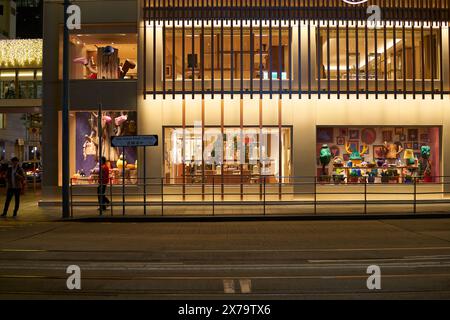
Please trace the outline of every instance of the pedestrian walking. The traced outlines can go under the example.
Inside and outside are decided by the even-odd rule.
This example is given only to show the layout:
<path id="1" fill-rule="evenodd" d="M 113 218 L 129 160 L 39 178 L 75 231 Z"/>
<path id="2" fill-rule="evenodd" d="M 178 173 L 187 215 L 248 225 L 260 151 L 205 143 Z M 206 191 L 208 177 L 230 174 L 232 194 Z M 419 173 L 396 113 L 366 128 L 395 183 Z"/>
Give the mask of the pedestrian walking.
<path id="1" fill-rule="evenodd" d="M 3 212 L 2 217 L 6 217 L 13 195 L 15 199 L 15 204 L 13 213 L 13 217 L 16 217 L 19 209 L 20 203 L 20 196 L 25 186 L 26 177 L 24 171 L 19 164 L 19 160 L 16 156 L 11 159 L 11 164 L 8 168 L 6 174 L 6 199 Z"/>
<path id="2" fill-rule="evenodd" d="M 109 168 L 106 163 L 106 159 L 103 155 L 103 157 L 101 157 L 99 173 L 99 185 L 97 191 L 98 195 L 99 209 L 98 209 L 102 215 L 102 211 L 106 210 L 110 202 L 108 198 L 107 198 L 105 194 L 106 190 L 106 187 L 109 183 Z"/>

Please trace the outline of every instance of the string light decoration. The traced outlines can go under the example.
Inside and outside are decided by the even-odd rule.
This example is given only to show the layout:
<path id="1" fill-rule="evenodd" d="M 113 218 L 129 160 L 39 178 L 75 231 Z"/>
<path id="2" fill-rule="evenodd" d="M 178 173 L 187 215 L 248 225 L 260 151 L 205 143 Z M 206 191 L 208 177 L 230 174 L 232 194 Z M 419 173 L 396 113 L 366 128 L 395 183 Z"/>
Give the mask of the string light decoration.
<path id="1" fill-rule="evenodd" d="M 0 40 L 0 67 L 38 67 L 42 66 L 42 54 L 43 50 L 42 39 L 16 39 L 12 40 Z"/>

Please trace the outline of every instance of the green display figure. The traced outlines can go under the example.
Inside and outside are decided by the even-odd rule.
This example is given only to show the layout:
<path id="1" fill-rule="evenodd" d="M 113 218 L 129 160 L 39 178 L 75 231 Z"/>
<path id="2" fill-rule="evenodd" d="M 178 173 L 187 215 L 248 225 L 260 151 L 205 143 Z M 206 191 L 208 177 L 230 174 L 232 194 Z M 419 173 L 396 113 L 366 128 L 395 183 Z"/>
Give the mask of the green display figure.
<path id="1" fill-rule="evenodd" d="M 425 145 L 421 147 L 421 158 L 422 158 L 419 164 L 420 174 L 422 177 L 423 175 L 424 182 L 431 182 L 432 180 L 431 174 L 432 172 L 431 159 L 430 161 L 431 154 L 431 150 L 430 146 Z"/>
<path id="2" fill-rule="evenodd" d="M 320 162 L 322 165 L 322 175 L 325 176 L 327 175 L 327 171 L 326 168 L 329 164 L 331 160 L 332 156 L 330 148 L 327 146 L 329 145 L 323 144 L 320 151 Z"/>

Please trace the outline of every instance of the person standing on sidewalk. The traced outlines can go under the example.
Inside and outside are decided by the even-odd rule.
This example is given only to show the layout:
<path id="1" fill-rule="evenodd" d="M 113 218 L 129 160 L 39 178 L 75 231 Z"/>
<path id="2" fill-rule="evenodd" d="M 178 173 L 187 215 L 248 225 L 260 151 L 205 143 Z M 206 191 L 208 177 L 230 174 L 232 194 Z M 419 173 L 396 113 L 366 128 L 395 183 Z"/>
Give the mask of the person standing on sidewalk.
<path id="1" fill-rule="evenodd" d="M 100 164 L 99 177 L 99 185 L 97 191 L 98 195 L 99 209 L 101 215 L 103 211 L 107 209 L 106 205 L 107 206 L 110 202 L 108 198 L 107 198 L 105 194 L 106 190 L 106 187 L 109 183 L 109 168 L 106 163 L 106 159 L 103 155 L 101 158 Z"/>
<path id="2" fill-rule="evenodd" d="M 24 187 L 26 177 L 24 171 L 19 165 L 19 160 L 16 156 L 11 159 L 11 166 L 8 167 L 6 174 L 6 182 L 7 188 L 6 195 L 6 199 L 3 212 L 2 217 L 6 217 L 13 195 L 15 199 L 15 205 L 13 213 L 13 217 L 16 217 L 19 209 L 20 203 L 20 198 L 21 192 Z"/>

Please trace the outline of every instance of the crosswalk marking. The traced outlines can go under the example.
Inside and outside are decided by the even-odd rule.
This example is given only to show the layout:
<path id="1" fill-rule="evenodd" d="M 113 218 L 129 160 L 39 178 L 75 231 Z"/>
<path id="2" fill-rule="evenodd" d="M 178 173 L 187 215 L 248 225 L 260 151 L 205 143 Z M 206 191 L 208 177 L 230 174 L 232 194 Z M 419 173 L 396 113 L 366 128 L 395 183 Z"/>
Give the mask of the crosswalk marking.
<path id="1" fill-rule="evenodd" d="M 223 279 L 224 293 L 231 294 L 235 293 L 235 287 L 234 280 L 225 279 L 224 281 Z"/>
<path id="2" fill-rule="evenodd" d="M 235 281 L 236 280 L 228 279 L 224 279 L 223 282 L 224 289 L 224 293 L 231 294 L 238 293 L 239 291 L 239 290 L 236 290 Z M 239 279 L 239 289 L 240 287 L 240 292 L 245 294 L 250 293 L 251 293 L 251 280 L 249 279 Z"/>
<path id="3" fill-rule="evenodd" d="M 240 285 L 242 294 L 243 293 L 251 293 L 251 280 L 249 279 L 242 279 L 244 280 L 239 280 Z"/>

